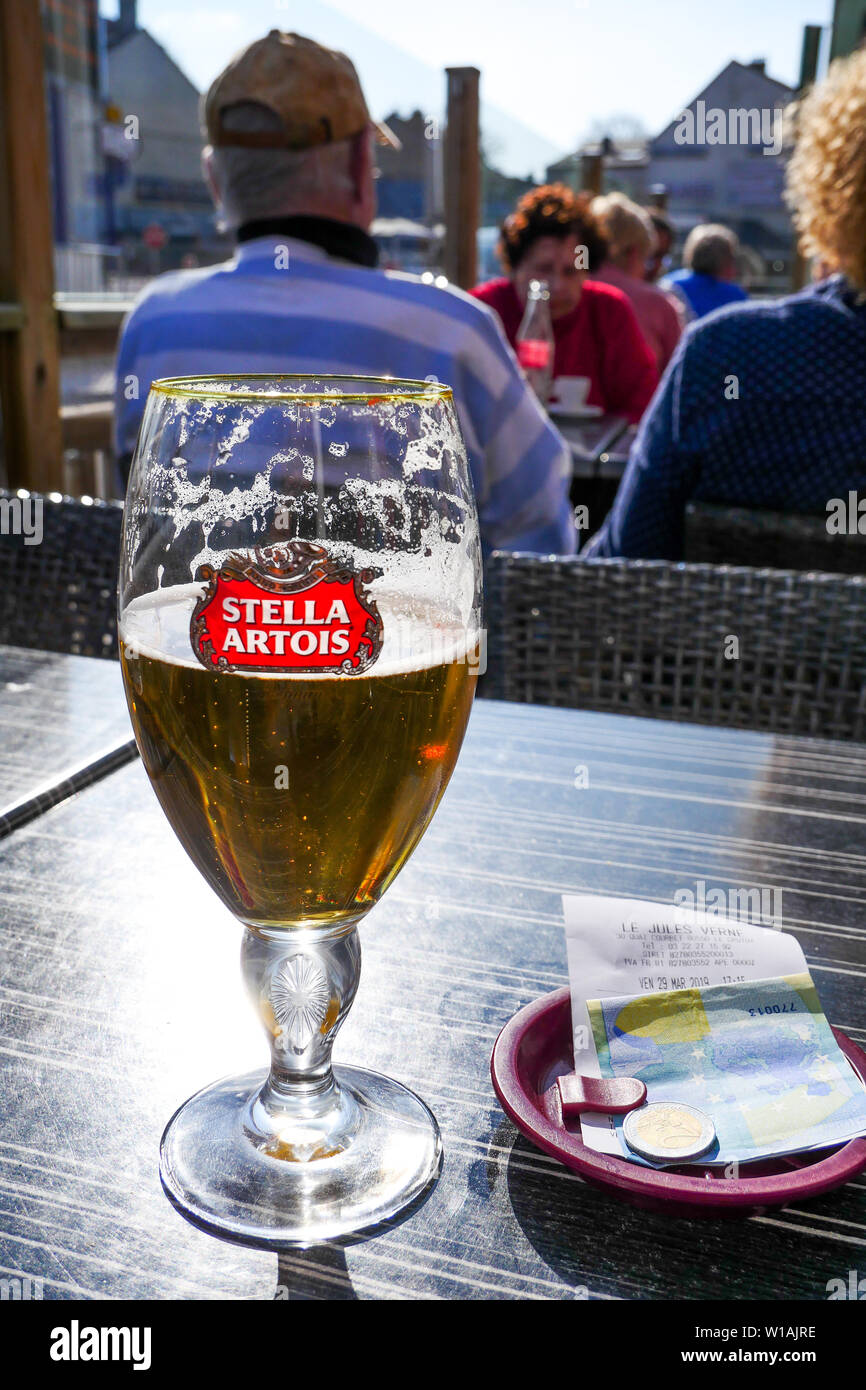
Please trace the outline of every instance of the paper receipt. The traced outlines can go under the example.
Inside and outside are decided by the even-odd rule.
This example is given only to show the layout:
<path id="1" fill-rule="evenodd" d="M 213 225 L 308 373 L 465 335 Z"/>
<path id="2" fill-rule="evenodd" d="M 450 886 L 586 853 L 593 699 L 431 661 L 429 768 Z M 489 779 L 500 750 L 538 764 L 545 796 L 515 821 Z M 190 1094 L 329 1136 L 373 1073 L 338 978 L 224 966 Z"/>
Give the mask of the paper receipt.
<path id="1" fill-rule="evenodd" d="M 789 933 L 721 916 L 641 900 L 603 896 L 563 895 L 572 1013 L 575 1072 L 585 1075 L 601 1076 L 586 1000 L 740 983 L 808 973 L 805 959 L 798 941 Z M 581 1117 L 582 1138 L 589 1147 L 605 1153 L 620 1154 L 620 1148 L 610 1116 L 586 1114 Z"/>

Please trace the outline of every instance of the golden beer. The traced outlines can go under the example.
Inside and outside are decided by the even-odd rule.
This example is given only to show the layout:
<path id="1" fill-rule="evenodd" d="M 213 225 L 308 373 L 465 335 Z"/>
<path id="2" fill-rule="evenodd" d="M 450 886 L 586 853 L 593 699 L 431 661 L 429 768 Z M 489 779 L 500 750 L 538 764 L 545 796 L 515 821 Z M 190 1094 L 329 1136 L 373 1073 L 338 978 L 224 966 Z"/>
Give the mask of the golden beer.
<path id="1" fill-rule="evenodd" d="M 270 927 L 323 926 L 359 918 L 378 900 L 412 852 L 435 811 L 456 762 L 474 694 L 476 671 L 467 654 L 465 635 L 429 604 L 380 601 L 387 641 L 379 660 L 363 674 L 354 676 L 271 674 L 208 671 L 196 661 L 189 644 L 190 591 L 185 586 L 133 601 L 121 624 L 121 656 L 127 697 L 142 759 L 165 813 L 190 857 L 229 909 L 247 924 Z"/>

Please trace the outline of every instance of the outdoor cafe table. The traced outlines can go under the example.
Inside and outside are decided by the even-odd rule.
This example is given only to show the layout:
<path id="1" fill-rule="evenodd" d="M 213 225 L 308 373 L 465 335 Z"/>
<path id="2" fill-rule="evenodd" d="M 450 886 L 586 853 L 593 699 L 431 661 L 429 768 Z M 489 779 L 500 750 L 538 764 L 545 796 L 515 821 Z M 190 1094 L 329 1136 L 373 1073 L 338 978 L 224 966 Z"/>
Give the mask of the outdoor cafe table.
<path id="1" fill-rule="evenodd" d="M 782 888 L 785 923 L 799 936 L 830 1020 L 862 1044 L 866 1030 L 863 901 L 866 891 L 863 799 L 866 751 L 859 747 L 478 700 L 453 781 L 416 854 L 361 927 L 364 957 L 359 996 L 336 1043 L 336 1058 L 384 1070 L 419 1091 L 436 1113 L 444 1136 L 444 1169 L 428 1200 L 402 1224 L 366 1242 L 275 1255 L 221 1242 L 187 1225 L 163 1197 L 156 1170 L 160 1132 L 177 1105 L 206 1081 L 265 1062 L 265 1043 L 242 992 L 238 966 L 240 931 L 185 857 L 135 761 L 10 833 L 0 845 L 0 1044 L 5 1078 L 0 1135 L 0 1268 L 43 1279 L 45 1298 L 248 1299 L 827 1299 L 827 1283 L 862 1264 L 866 1234 L 866 1178 L 815 1201 L 743 1220 L 695 1220 L 636 1209 L 583 1182 L 520 1136 L 497 1104 L 487 1071 L 494 1039 L 515 1010 L 567 981 L 560 896 L 564 891 L 634 895 L 670 904 L 678 887 L 766 884 Z"/>
<path id="2" fill-rule="evenodd" d="M 0 820 L 0 837 L 64 797 L 133 756 L 129 719 L 121 693 L 117 665 L 107 661 L 0 645 Z"/>
<path id="3" fill-rule="evenodd" d="M 627 428 L 628 423 L 625 418 L 614 414 L 605 414 L 586 418 L 551 415 L 551 420 L 556 426 L 569 446 L 572 456 L 574 478 L 592 478 L 598 477 L 598 462 L 601 455 L 614 447 L 615 443 Z"/>
<path id="4" fill-rule="evenodd" d="M 598 456 L 596 473 L 599 479 L 620 481 L 626 467 L 631 449 L 637 434 L 637 426 L 629 426 L 612 441 L 606 444 Z"/>
<path id="5" fill-rule="evenodd" d="M 550 416 L 570 448 L 572 463 L 572 474 L 570 488 L 570 500 L 573 507 L 585 507 L 585 514 L 579 522 L 581 533 L 581 545 L 585 545 L 602 523 L 609 510 L 616 492 L 617 483 L 609 479 L 618 479 L 623 471 L 621 467 L 611 472 L 608 462 L 618 445 L 618 441 L 631 431 L 625 418 L 618 415 L 606 414 L 595 418 L 585 419 L 570 417 Z"/>

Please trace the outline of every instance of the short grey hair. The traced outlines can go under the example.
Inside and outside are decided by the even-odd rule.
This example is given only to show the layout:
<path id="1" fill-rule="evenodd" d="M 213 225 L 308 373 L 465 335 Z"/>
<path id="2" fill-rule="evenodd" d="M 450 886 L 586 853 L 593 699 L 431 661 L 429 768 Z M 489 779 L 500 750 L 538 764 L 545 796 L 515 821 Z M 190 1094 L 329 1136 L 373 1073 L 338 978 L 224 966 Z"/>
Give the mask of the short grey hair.
<path id="1" fill-rule="evenodd" d="M 319 201 L 331 193 L 340 197 L 352 191 L 353 184 L 350 169 L 352 139 L 299 150 L 221 146 L 213 148 L 210 155 L 222 205 L 222 224 L 226 230 L 235 230 L 246 222 L 304 211 L 304 200 L 312 195 Z M 228 131 L 255 133 L 282 130 L 280 118 L 266 106 L 255 102 L 246 102 L 227 107 L 222 114 L 222 126 Z"/>
<path id="2" fill-rule="evenodd" d="M 697 273 L 717 277 L 729 267 L 732 261 L 736 264 L 736 260 L 739 250 L 739 240 L 734 232 L 721 224 L 702 224 L 693 228 L 686 240 L 683 252 L 683 265 Z"/>

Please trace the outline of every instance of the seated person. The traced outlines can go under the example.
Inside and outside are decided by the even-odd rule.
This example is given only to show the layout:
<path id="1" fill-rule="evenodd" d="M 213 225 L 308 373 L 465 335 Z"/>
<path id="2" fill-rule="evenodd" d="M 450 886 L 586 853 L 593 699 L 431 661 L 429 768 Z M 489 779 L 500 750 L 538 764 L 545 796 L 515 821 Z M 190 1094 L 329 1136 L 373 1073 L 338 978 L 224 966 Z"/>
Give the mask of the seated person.
<path id="1" fill-rule="evenodd" d="M 656 208 L 651 207 L 642 209 L 650 219 L 654 230 L 656 239 L 654 248 L 645 266 L 644 279 L 654 285 L 670 267 L 672 254 L 676 238 L 673 223 Z"/>
<path id="2" fill-rule="evenodd" d="M 800 236 L 801 251 L 836 273 L 787 298 L 725 307 L 687 328 L 651 408 L 642 422 L 611 512 L 583 553 L 589 558 L 612 556 L 682 559 L 685 504 L 691 499 L 768 510 L 826 514 L 827 502 L 866 485 L 866 224 L 861 191 L 866 181 L 866 50 L 832 63 L 827 78 L 808 92 L 799 107 L 797 142 L 787 169 L 787 195 Z"/>
<path id="3" fill-rule="evenodd" d="M 661 289 L 645 280 L 645 269 L 655 247 L 655 230 L 647 212 L 619 193 L 614 193 L 594 199 L 591 212 L 597 218 L 608 247 L 607 255 L 600 268 L 592 272 L 591 277 L 594 281 L 614 286 L 627 296 L 634 310 L 643 335 L 655 356 L 659 371 L 663 372 L 681 336 L 682 326 L 680 314 L 672 298 Z"/>
<path id="4" fill-rule="evenodd" d="M 567 447 L 540 407 L 508 347 L 496 316 L 460 290 L 439 288 L 414 277 L 376 270 L 378 250 L 368 231 L 376 213 L 372 136 L 395 143 L 391 131 L 373 124 L 350 59 L 300 36 L 273 31 L 238 55 L 211 87 L 203 106 L 208 138 L 205 160 L 211 192 L 238 244 L 233 258 L 223 264 L 161 275 L 145 288 L 123 329 L 117 365 L 116 446 L 121 465 L 129 466 L 150 383 L 158 377 L 228 373 L 433 377 L 452 387 L 468 453 L 485 546 L 573 554 L 576 539 L 568 497 L 571 463 Z"/>
<path id="5" fill-rule="evenodd" d="M 496 310 L 513 347 L 527 301 L 530 280 L 540 280 L 548 283 L 554 342 L 553 376 L 584 376 L 591 381 L 586 403 L 626 417 L 636 424 L 649 403 L 658 382 L 658 372 L 653 355 L 641 333 L 632 307 L 621 290 L 586 279 L 587 268 L 602 263 L 605 247 L 586 195 L 578 195 L 563 184 L 540 187 L 526 194 L 502 225 L 498 254 L 509 274 L 477 287 L 471 294 Z"/>
<path id="6" fill-rule="evenodd" d="M 699 318 L 727 304 L 741 302 L 748 298 L 747 292 L 737 283 L 739 240 L 731 230 L 719 224 L 701 224 L 692 229 L 686 241 L 683 252 L 683 268 L 667 275 L 660 281 L 660 287 L 681 296 L 688 318 Z"/>

